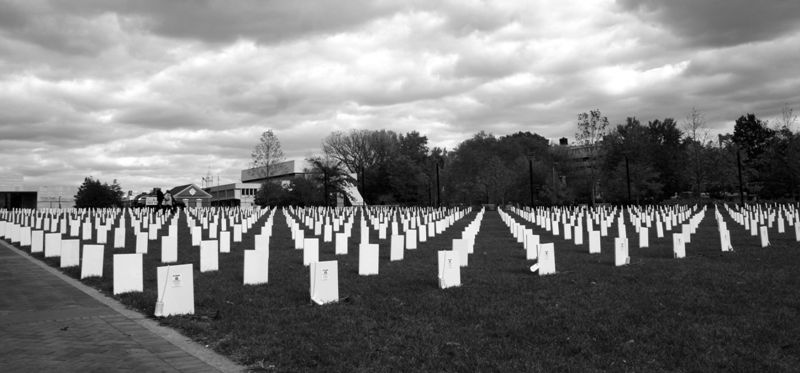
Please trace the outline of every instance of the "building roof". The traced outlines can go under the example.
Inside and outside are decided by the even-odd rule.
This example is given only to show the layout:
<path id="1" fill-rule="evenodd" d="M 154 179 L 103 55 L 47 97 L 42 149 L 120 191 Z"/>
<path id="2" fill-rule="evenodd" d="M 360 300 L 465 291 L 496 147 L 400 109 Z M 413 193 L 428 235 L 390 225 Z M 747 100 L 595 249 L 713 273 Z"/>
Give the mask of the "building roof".
<path id="1" fill-rule="evenodd" d="M 187 184 L 185 185 L 181 185 L 173 188 L 168 191 L 174 198 L 212 198 L 212 196 L 208 193 L 194 184 Z"/>
<path id="2" fill-rule="evenodd" d="M 268 167 L 264 166 L 247 169 L 241 171 L 241 178 L 242 182 L 259 182 L 269 179 L 304 174 L 310 166 L 306 160 L 289 160 L 287 161 L 281 162 Z M 266 171 L 269 167 L 269 172 Z"/>
<path id="3" fill-rule="evenodd" d="M 228 184 L 207 187 L 203 190 L 209 191 L 232 190 L 236 189 L 251 188 L 255 188 L 257 189 L 261 187 L 261 183 L 232 183 Z"/>

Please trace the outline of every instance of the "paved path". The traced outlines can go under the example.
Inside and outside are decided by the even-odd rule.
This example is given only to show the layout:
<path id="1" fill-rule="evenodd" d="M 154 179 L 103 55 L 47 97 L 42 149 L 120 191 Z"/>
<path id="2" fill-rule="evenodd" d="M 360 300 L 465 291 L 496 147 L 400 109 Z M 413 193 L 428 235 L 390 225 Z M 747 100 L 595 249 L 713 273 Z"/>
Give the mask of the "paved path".
<path id="1" fill-rule="evenodd" d="M 170 329 L 158 326 L 156 322 L 127 309 L 116 301 L 44 264 L 0 240 L 0 372 L 38 372 L 42 371 L 79 372 L 217 372 L 240 371 L 244 369 Z"/>

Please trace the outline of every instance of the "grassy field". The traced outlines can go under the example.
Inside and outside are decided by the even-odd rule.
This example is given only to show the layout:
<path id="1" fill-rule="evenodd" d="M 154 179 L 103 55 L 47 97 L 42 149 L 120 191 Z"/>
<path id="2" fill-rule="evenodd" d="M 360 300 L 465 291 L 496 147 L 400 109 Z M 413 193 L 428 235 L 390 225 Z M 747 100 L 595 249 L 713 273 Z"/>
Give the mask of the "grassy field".
<path id="1" fill-rule="evenodd" d="M 380 242 L 380 276 L 358 276 L 358 223 L 354 227 L 348 256 L 333 256 L 333 244 L 321 244 L 320 260 L 339 259 L 340 303 L 323 306 L 312 305 L 309 299 L 308 269 L 302 265 L 302 251 L 294 249 L 284 215 L 277 212 L 271 242 L 269 284 L 256 286 L 242 286 L 243 249 L 252 247 L 254 231 L 246 233 L 242 244 L 232 244 L 232 254 L 220 254 L 220 271 L 199 274 L 199 249 L 190 246 L 189 233 L 182 218 L 179 233 L 179 263 L 194 263 L 196 315 L 163 318 L 161 322 L 258 371 L 612 371 L 742 371 L 798 372 L 800 355 L 800 245 L 794 241 L 794 231 L 779 236 L 776 229 L 770 230 L 772 247 L 761 249 L 758 240 L 727 219 L 735 252 L 722 254 L 711 209 L 687 247 L 687 259 L 672 259 L 671 238 L 657 239 L 651 228 L 650 248 L 637 249 L 637 237 L 629 226 L 631 265 L 613 267 L 613 225 L 602 242 L 603 254 L 589 255 L 587 243 L 579 247 L 532 226 L 545 242 L 555 242 L 557 275 L 542 277 L 529 272 L 522 245 L 516 243 L 496 212 L 486 212 L 468 267 L 461 270 L 462 287 L 442 290 L 438 287 L 436 250 L 449 249 L 451 239 L 460 237 L 461 230 L 476 216 L 474 212 L 439 236 L 406 253 L 403 262 L 389 262 L 389 240 L 379 241 L 373 232 L 371 242 Z M 153 242 L 145 259 L 145 292 L 116 297 L 129 306 L 152 316 L 157 293 L 155 275 L 160 255 L 160 244 Z M 128 249 L 106 249 L 105 277 L 83 280 L 110 295 L 112 288 L 112 254 L 134 252 L 135 243 L 129 231 Z M 59 262 L 32 254 L 56 267 Z M 79 278 L 78 267 L 64 271 Z"/>

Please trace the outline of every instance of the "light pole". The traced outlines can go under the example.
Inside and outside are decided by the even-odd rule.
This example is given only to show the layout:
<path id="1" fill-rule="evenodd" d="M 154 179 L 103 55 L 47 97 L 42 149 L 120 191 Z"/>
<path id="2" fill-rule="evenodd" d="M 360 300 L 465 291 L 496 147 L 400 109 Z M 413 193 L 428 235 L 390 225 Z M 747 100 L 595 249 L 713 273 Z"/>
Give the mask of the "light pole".
<path id="1" fill-rule="evenodd" d="M 631 203 L 631 184 L 630 180 L 629 161 L 628 156 L 629 155 L 625 154 L 625 164 L 626 170 L 627 190 L 627 201 L 630 206 Z"/>
<path id="2" fill-rule="evenodd" d="M 440 165 L 439 164 L 439 160 L 437 160 L 436 165 L 436 193 L 437 207 L 441 206 L 440 193 L 440 188 L 439 169 Z"/>
<path id="3" fill-rule="evenodd" d="M 430 178 L 428 178 L 428 193 L 429 205 L 431 206 L 433 205 L 432 198 L 432 184 L 430 180 Z"/>
<path id="4" fill-rule="evenodd" d="M 530 206 L 533 207 L 534 203 L 534 192 L 533 169 L 532 165 L 533 159 L 534 158 L 533 154 L 528 154 L 529 166 L 529 172 L 530 202 Z"/>
<path id="5" fill-rule="evenodd" d="M 737 146 L 737 157 L 738 179 L 739 183 L 740 203 L 743 207 L 744 205 L 743 185 L 742 178 L 742 167 L 740 155 L 740 148 L 739 150 Z"/>
<path id="6" fill-rule="evenodd" d="M 323 177 L 324 195 L 325 207 L 329 206 L 329 202 L 328 183 L 328 178 L 327 171 L 324 167 L 323 170 Z"/>
<path id="7" fill-rule="evenodd" d="M 361 167 L 361 183 L 362 189 L 361 194 L 362 192 L 362 198 L 364 201 L 365 204 L 366 202 L 366 198 L 365 179 L 365 168 L 362 162 Z"/>
<path id="8" fill-rule="evenodd" d="M 553 204 L 555 205 L 557 201 L 556 177 L 556 166 L 558 166 L 558 162 L 553 162 L 552 169 L 552 174 L 553 194 Z"/>

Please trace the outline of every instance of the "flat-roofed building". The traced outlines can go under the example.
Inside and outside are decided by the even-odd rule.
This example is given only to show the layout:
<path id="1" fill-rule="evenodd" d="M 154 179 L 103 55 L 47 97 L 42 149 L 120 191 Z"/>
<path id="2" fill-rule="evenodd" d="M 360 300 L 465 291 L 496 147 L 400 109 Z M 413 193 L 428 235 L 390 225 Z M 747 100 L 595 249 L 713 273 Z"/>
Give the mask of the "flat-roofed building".
<path id="1" fill-rule="evenodd" d="M 66 209 L 75 207 L 75 195 L 78 190 L 78 186 L 52 185 L 47 186 L 42 186 L 38 188 L 37 208 L 43 209 L 52 208 L 62 208 Z"/>
<path id="2" fill-rule="evenodd" d="M 211 206 L 239 206 L 243 208 L 250 208 L 254 206 L 255 196 L 261 186 L 259 183 L 232 183 L 230 184 L 221 185 L 204 188 L 204 191 L 211 195 Z"/>
<path id="3" fill-rule="evenodd" d="M 296 177 L 305 177 L 308 173 L 310 166 L 306 161 L 288 160 L 290 161 L 281 162 L 271 166 L 267 172 L 268 167 L 264 166 L 247 169 L 241 171 L 241 179 L 243 183 L 254 183 L 261 184 L 267 181 L 278 182 L 285 187 Z"/>
<path id="4" fill-rule="evenodd" d="M 24 179 L 22 175 L 16 174 L 6 174 L 0 176 L 0 209 L 31 208 L 36 208 L 37 198 L 37 190 L 23 186 Z"/>

